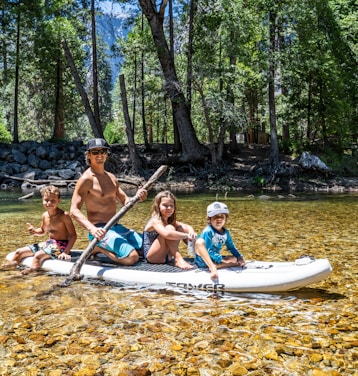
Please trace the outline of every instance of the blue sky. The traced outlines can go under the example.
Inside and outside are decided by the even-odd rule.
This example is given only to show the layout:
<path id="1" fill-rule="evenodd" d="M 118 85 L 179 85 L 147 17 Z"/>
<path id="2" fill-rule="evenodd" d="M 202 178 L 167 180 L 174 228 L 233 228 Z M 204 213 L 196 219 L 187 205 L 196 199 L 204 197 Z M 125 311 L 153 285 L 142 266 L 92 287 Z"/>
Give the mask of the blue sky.
<path id="1" fill-rule="evenodd" d="M 100 2 L 100 6 L 103 10 L 106 13 L 110 14 L 114 17 L 119 18 L 127 18 L 130 13 L 132 12 L 133 6 L 134 5 L 125 4 L 121 4 L 111 1 L 102 1 L 104 2 Z"/>

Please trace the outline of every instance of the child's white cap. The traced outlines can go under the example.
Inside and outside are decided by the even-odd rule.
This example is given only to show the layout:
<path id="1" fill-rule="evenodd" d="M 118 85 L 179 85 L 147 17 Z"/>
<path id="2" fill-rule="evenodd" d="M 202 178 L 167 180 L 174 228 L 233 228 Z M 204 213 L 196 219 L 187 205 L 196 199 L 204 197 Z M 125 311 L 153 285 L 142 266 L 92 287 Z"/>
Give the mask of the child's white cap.
<path id="1" fill-rule="evenodd" d="M 214 202 L 207 207 L 207 215 L 208 217 L 212 217 L 218 214 L 229 214 L 229 211 L 227 205 L 220 202 Z"/>

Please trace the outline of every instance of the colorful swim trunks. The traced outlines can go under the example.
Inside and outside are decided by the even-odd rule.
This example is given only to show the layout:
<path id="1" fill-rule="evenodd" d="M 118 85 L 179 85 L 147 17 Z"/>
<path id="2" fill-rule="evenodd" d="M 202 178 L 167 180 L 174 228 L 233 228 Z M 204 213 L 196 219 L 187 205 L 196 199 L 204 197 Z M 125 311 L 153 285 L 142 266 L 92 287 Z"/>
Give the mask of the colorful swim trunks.
<path id="1" fill-rule="evenodd" d="M 42 251 L 51 256 L 51 258 L 56 258 L 66 249 L 68 242 L 67 240 L 61 240 L 49 239 L 49 240 L 42 242 L 30 245 L 29 246 L 31 250 L 35 253 L 39 251 Z"/>

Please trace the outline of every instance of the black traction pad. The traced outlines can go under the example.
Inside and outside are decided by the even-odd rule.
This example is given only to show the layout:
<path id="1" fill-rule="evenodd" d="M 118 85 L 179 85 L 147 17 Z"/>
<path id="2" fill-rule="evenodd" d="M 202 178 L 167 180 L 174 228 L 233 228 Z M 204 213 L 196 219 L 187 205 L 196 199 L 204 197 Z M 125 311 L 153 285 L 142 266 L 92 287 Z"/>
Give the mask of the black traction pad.
<path id="1" fill-rule="evenodd" d="M 122 269 L 136 270 L 152 272 L 175 273 L 185 272 L 188 271 L 177 267 L 169 263 L 165 264 L 152 264 L 142 259 L 135 264 L 131 266 L 126 266 L 117 264 L 107 257 L 101 254 L 100 254 L 95 258 L 90 257 L 90 259 L 86 261 L 86 265 L 87 264 L 95 266 L 108 267 Z M 76 262 L 80 256 L 82 252 L 71 251 L 71 261 Z M 198 269 L 194 262 L 193 258 L 186 258 L 185 260 L 189 263 L 194 266 L 194 269 Z"/>

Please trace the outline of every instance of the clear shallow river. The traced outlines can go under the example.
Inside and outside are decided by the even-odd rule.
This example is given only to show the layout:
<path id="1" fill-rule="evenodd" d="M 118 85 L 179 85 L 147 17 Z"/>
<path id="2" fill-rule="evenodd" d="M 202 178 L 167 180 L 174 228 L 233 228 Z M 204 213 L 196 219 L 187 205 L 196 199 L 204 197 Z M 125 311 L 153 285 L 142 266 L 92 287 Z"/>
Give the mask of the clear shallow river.
<path id="1" fill-rule="evenodd" d="M 303 289 L 283 294 L 228 294 L 217 296 L 204 292 L 158 289 L 151 287 L 112 286 L 86 282 L 73 282 L 69 288 L 57 288 L 49 294 L 53 286 L 62 281 L 64 277 L 38 273 L 20 278 L 18 270 L 0 273 L 0 375 L 77 375 L 258 375 L 293 375 L 297 376 L 344 375 L 358 375 L 358 235 L 357 231 L 358 195 L 298 195 L 294 198 L 273 196 L 269 199 L 230 195 L 226 198 L 219 195 L 219 199 L 227 203 L 230 210 L 229 228 L 237 245 L 248 260 L 292 260 L 306 253 L 317 258 L 328 257 L 333 267 L 333 273 L 321 282 Z M 34 240 L 26 232 L 26 221 L 38 226 L 43 209 L 39 196 L 22 203 L 16 199 L 21 195 L 0 192 L 0 256 L 2 260 L 8 252 Z M 205 226 L 206 206 L 216 198 L 214 194 L 178 196 L 178 219 L 192 224 L 198 232 Z M 148 199 L 145 203 L 139 204 L 122 218 L 122 223 L 138 230 L 142 229 L 148 217 L 152 201 Z M 88 245 L 85 232 L 79 228 L 76 248 L 84 248 Z M 68 210 L 70 199 L 64 197 L 61 207 Z"/>

